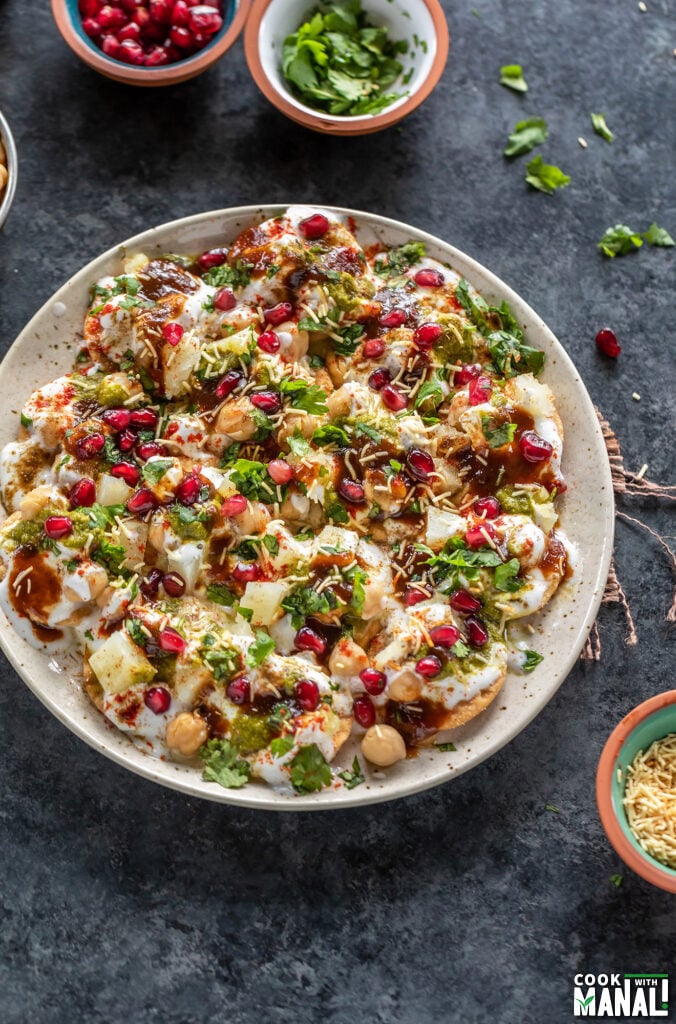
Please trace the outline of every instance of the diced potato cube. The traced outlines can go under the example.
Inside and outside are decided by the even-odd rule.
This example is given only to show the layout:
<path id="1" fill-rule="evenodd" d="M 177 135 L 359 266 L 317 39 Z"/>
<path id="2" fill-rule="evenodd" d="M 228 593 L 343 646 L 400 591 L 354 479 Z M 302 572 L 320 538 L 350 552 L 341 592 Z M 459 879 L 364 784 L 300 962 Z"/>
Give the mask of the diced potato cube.
<path id="1" fill-rule="evenodd" d="M 466 532 L 467 525 L 464 519 L 456 514 L 430 507 L 428 511 L 428 515 L 425 542 L 432 550 L 436 551 L 441 549 L 449 538 Z"/>
<path id="2" fill-rule="evenodd" d="M 100 504 L 104 505 L 125 504 L 132 492 L 131 488 L 127 485 L 123 479 L 114 477 L 108 474 L 102 474 L 97 481 L 97 500 Z"/>
<path id="3" fill-rule="evenodd" d="M 279 616 L 281 603 L 290 588 L 284 581 L 264 582 L 248 582 L 239 606 L 252 610 L 252 616 L 251 621 L 253 625 L 269 626 Z"/>
<path id="4" fill-rule="evenodd" d="M 109 694 L 121 693 L 133 686 L 150 682 L 157 672 L 141 649 L 135 645 L 129 636 L 123 629 L 114 633 L 103 643 L 101 647 L 90 655 L 89 664 L 102 687 Z"/>

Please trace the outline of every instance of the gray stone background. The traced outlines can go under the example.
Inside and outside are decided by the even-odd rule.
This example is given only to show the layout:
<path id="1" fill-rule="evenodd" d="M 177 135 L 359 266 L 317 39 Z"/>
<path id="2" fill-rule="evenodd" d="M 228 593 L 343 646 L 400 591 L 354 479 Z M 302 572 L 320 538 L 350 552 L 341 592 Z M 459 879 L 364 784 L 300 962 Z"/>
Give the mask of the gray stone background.
<path id="1" fill-rule="evenodd" d="M 406 801 L 339 813 L 275 816 L 207 804 L 155 787 L 98 756 L 50 717 L 3 659 L 0 695 L 1 831 L 0 1019 L 7 1024 L 195 1024 L 256 1022 L 538 1024 L 572 1020 L 572 977 L 578 971 L 660 971 L 673 968 L 676 901 L 624 869 L 602 834 L 592 793 L 598 755 L 615 722 L 639 701 L 673 684 L 673 635 L 664 620 L 670 597 L 670 570 L 649 538 L 619 523 L 616 561 L 635 614 L 639 644 L 625 647 L 622 617 L 614 607 L 601 610 L 602 662 L 578 666 L 539 718 L 498 756 L 452 783 Z M 446 238 L 495 270 L 539 311 L 573 356 L 594 399 L 616 427 L 630 469 L 648 461 L 652 479 L 673 482 L 674 250 L 650 249 L 617 261 L 604 260 L 594 247 L 606 226 L 622 221 L 643 230 L 655 219 L 676 235 L 674 97 L 676 25 L 670 0 L 649 0 L 643 14 L 634 0 L 474 0 L 446 5 L 452 36 L 449 64 L 437 91 L 401 126 L 373 136 L 341 141 L 295 127 L 266 103 L 249 78 L 240 42 L 205 76 L 172 90 L 134 90 L 103 80 L 77 61 L 57 35 L 47 5 L 7 0 L 0 7 L 0 105 L 14 127 L 22 161 L 18 196 L 0 242 L 0 343 L 4 352 L 25 322 L 67 276 L 108 246 L 157 222 L 231 204 L 294 201 L 346 204 L 403 219 Z M 551 136 L 542 156 L 571 174 L 571 186 L 550 198 L 526 188 L 523 159 L 508 165 L 500 152 L 515 121 L 531 114 L 547 117 Z M 531 90 L 524 99 L 499 86 L 499 66 L 521 61 Z M 616 329 L 624 348 L 616 363 L 596 354 L 593 336 L 606 323 Z M 628 506 L 666 534 L 675 532 L 664 508 L 643 500 Z M 617 140 L 609 146 L 590 129 L 589 111 L 604 111 Z M 622 872 L 620 889 L 608 879 Z"/>

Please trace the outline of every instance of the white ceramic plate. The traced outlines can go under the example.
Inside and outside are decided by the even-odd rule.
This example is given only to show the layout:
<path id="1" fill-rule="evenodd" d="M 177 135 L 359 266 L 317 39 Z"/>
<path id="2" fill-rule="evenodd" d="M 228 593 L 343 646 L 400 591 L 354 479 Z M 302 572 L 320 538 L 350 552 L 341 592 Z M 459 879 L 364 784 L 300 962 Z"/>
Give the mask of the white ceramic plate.
<path id="1" fill-rule="evenodd" d="M 34 693 L 64 725 L 106 756 L 150 780 L 194 796 L 269 810 L 311 810 L 368 804 L 400 797 L 443 783 L 479 764 L 514 738 L 545 706 L 573 667 L 597 613 L 608 572 L 612 548 L 614 520 L 613 495 L 607 453 L 590 398 L 569 356 L 535 312 L 500 280 L 465 254 L 436 238 L 404 224 L 375 215 L 339 208 L 332 208 L 354 218 L 357 234 L 363 245 L 379 239 L 390 246 L 414 239 L 426 243 L 429 255 L 449 263 L 488 300 L 498 304 L 506 298 L 531 343 L 548 354 L 543 378 L 553 389 L 565 430 L 563 467 L 569 490 L 560 503 L 562 526 L 579 551 L 582 565 L 574 582 L 563 587 L 536 620 L 532 646 L 546 657 L 531 675 L 509 676 L 500 694 L 485 712 L 452 734 L 456 752 L 422 749 L 417 756 L 373 777 L 367 770 L 367 783 L 352 790 L 327 791 L 302 797 L 281 795 L 263 784 L 251 784 L 241 790 L 228 790 L 202 780 L 199 769 L 157 760 L 139 752 L 128 738 L 108 725 L 82 692 L 77 681 L 78 661 L 58 664 L 51 654 L 33 650 L 14 632 L 0 613 L 0 643 L 12 664 Z M 4 406 L 14 412 L 0 421 L 0 445 L 15 438 L 21 404 L 36 387 L 71 369 L 77 350 L 91 283 L 104 274 L 119 273 L 121 254 L 143 252 L 150 256 L 168 252 L 195 253 L 232 241 L 242 228 L 281 212 L 284 206 L 242 207 L 201 214 L 153 228 L 104 253 L 77 273 L 43 306 L 18 337 L 0 366 L 0 392 L 11 397 Z M 354 752 L 346 744 L 334 764 L 344 768 L 350 764 Z"/>

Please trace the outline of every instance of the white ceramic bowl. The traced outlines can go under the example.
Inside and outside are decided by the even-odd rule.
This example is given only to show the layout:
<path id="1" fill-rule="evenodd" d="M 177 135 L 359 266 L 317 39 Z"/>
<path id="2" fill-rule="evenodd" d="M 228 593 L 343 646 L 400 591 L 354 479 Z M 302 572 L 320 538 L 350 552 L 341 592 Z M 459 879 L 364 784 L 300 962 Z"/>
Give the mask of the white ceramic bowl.
<path id="1" fill-rule="evenodd" d="M 4 192 L 0 194 L 0 227 L 1 229 L 7 217 L 14 198 L 18 175 L 18 160 L 16 146 L 9 125 L 0 111 L 0 140 L 4 148 L 7 161 L 8 179 Z"/>
<path id="2" fill-rule="evenodd" d="M 79 663 L 57 663 L 50 655 L 33 650 L 0 616 L 0 644 L 21 677 L 61 722 L 101 753 L 144 777 L 185 793 L 222 802 L 275 810 L 308 810 L 346 807 L 397 798 L 440 784 L 474 767 L 508 743 L 541 711 L 574 665 L 598 611 L 610 563 L 614 524 L 613 493 L 606 450 L 593 406 L 573 364 L 557 340 L 533 310 L 506 285 L 470 257 L 433 236 L 387 218 L 335 207 L 336 211 L 354 218 L 358 238 L 366 245 L 378 240 L 393 246 L 412 239 L 426 243 L 430 255 L 448 263 L 496 305 L 506 298 L 531 344 L 546 351 L 547 360 L 543 378 L 554 390 L 565 431 L 563 468 L 569 487 L 561 503 L 562 525 L 578 549 L 582 564 L 575 584 L 564 585 L 534 623 L 533 647 L 546 657 L 530 676 L 509 676 L 498 699 L 468 725 L 453 731 L 454 753 L 422 748 L 416 757 L 375 775 L 366 768 L 367 783 L 352 790 L 328 791 L 302 797 L 281 795 L 262 784 L 251 784 L 241 790 L 228 790 L 202 780 L 197 768 L 156 760 L 140 752 L 125 735 L 113 729 L 91 704 L 76 681 Z M 166 252 L 195 253 L 232 241 L 241 229 L 281 212 L 284 206 L 247 207 L 201 214 L 153 228 L 108 251 L 79 271 L 43 306 L 18 337 L 0 366 L 0 391 L 12 397 L 0 422 L 0 445 L 16 438 L 20 405 L 37 386 L 71 369 L 81 332 L 90 284 L 102 275 L 119 273 L 121 254 L 143 252 L 152 257 Z M 348 767 L 356 750 L 346 743 L 334 765 Z"/>

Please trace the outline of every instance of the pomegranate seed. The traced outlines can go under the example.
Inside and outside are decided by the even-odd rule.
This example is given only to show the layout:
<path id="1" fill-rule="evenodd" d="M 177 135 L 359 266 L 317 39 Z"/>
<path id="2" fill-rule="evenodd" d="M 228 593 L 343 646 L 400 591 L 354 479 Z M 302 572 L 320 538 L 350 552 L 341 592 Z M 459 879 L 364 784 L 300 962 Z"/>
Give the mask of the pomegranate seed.
<path id="1" fill-rule="evenodd" d="M 427 268 L 417 272 L 414 277 L 415 282 L 419 287 L 436 288 L 443 286 L 445 282 L 444 275 L 438 270 Z"/>
<path id="2" fill-rule="evenodd" d="M 368 693 L 374 696 L 381 694 L 384 690 L 387 682 L 386 674 L 374 668 L 369 667 L 362 670 L 359 677 Z"/>
<path id="3" fill-rule="evenodd" d="M 192 33 L 193 43 L 196 48 L 200 49 L 205 46 L 210 42 L 211 38 L 209 34 L 203 32 L 199 33 L 194 31 Z"/>
<path id="4" fill-rule="evenodd" d="M 127 39 L 120 43 L 117 51 L 116 58 L 121 61 L 133 65 L 139 65 L 143 64 L 145 57 L 145 53 L 140 43 L 131 39 Z"/>
<path id="5" fill-rule="evenodd" d="M 95 18 L 89 17 L 83 19 L 82 24 L 83 31 L 91 38 L 95 38 L 101 34 L 101 25 Z"/>
<path id="6" fill-rule="evenodd" d="M 461 589 L 452 593 L 450 600 L 450 604 L 453 609 L 465 614 L 469 614 L 479 610 L 481 607 L 481 601 L 465 589 Z"/>
<path id="7" fill-rule="evenodd" d="M 227 372 L 216 387 L 214 393 L 216 397 L 220 400 L 228 396 L 240 383 L 242 379 L 242 374 L 238 371 L 232 370 Z"/>
<path id="8" fill-rule="evenodd" d="M 492 382 L 487 376 L 479 376 L 470 380 L 468 392 L 469 396 L 469 405 L 474 406 L 485 403 L 490 399 L 492 392 Z"/>
<path id="9" fill-rule="evenodd" d="M 184 328 L 179 323 L 173 322 L 169 322 L 162 325 L 162 333 L 164 338 L 172 347 L 176 347 L 181 340 L 184 334 Z"/>
<path id="10" fill-rule="evenodd" d="M 202 271 L 206 271 L 212 268 L 220 266 L 226 262 L 228 250 L 224 248 L 217 248 L 204 252 L 198 259 L 198 265 Z"/>
<path id="11" fill-rule="evenodd" d="M 169 22 L 171 15 L 171 8 L 168 0 L 150 0 L 149 7 L 150 18 L 157 23 L 164 24 Z"/>
<path id="12" fill-rule="evenodd" d="M 330 226 L 328 218 L 322 214 L 315 214 L 301 221 L 298 227 L 300 232 L 305 239 L 309 241 L 316 240 L 326 234 Z"/>
<path id="13" fill-rule="evenodd" d="M 94 480 L 87 478 L 82 478 L 75 483 L 70 490 L 69 497 L 71 508 L 86 507 L 92 506 L 96 500 L 96 486 Z"/>
<path id="14" fill-rule="evenodd" d="M 502 510 L 501 505 L 495 497 L 491 496 L 475 499 L 472 507 L 475 515 L 484 517 L 489 520 L 495 519 L 501 514 Z"/>
<path id="15" fill-rule="evenodd" d="M 173 44 L 183 49 L 190 48 L 193 44 L 192 36 L 188 28 L 184 26 L 173 26 L 171 29 L 169 38 Z"/>
<path id="16" fill-rule="evenodd" d="M 313 681 L 304 679 L 297 682 L 294 688 L 294 692 L 297 700 L 304 712 L 312 712 L 318 707 L 320 698 L 320 692 L 317 683 Z"/>
<path id="17" fill-rule="evenodd" d="M 402 327 L 408 317 L 405 311 L 396 307 L 380 317 L 379 322 L 381 326 L 389 329 Z"/>
<path id="18" fill-rule="evenodd" d="M 124 430 L 129 426 L 130 420 L 130 411 L 124 408 L 112 408 L 104 411 L 101 418 L 109 426 L 116 432 Z"/>
<path id="19" fill-rule="evenodd" d="M 376 713 L 375 708 L 368 696 L 361 696 L 356 698 L 353 704 L 353 715 L 358 725 L 365 729 L 370 728 L 376 722 Z"/>
<path id="20" fill-rule="evenodd" d="M 435 655 L 427 655 L 419 660 L 415 665 L 416 672 L 426 678 L 433 678 L 439 675 L 442 670 L 442 664 L 439 658 Z"/>
<path id="21" fill-rule="evenodd" d="M 189 7 L 185 0 L 176 0 L 173 6 L 171 14 L 171 23 L 175 26 L 184 26 L 188 24 L 189 18 Z"/>
<path id="22" fill-rule="evenodd" d="M 434 460 L 430 454 L 420 449 L 411 449 L 408 454 L 406 459 L 408 472 L 416 479 L 420 481 L 426 481 L 435 470 L 435 465 Z"/>
<path id="23" fill-rule="evenodd" d="M 427 592 L 414 587 L 406 587 L 404 591 L 404 603 L 406 607 L 411 607 L 419 603 L 428 599 L 431 595 Z"/>
<path id="24" fill-rule="evenodd" d="M 76 449 L 78 458 L 82 460 L 87 460 L 97 457 L 103 450 L 105 446 L 105 436 L 101 433 L 97 432 L 85 436 L 76 442 Z"/>
<path id="25" fill-rule="evenodd" d="M 168 653 L 181 654 L 187 649 L 187 641 L 175 630 L 171 627 L 167 627 L 160 632 L 158 639 L 160 649 Z"/>
<path id="26" fill-rule="evenodd" d="M 391 382 L 391 373 L 386 368 L 381 367 L 371 373 L 368 379 L 368 386 L 375 391 L 380 391 Z"/>
<path id="27" fill-rule="evenodd" d="M 122 7 L 128 14 L 132 14 L 143 1 L 144 0 L 116 0 L 116 5 Z"/>
<path id="28" fill-rule="evenodd" d="M 70 535 L 73 531 L 73 523 L 69 516 L 49 516 L 44 523 L 44 530 L 48 537 L 55 540 Z"/>
<path id="29" fill-rule="evenodd" d="M 382 400 L 386 407 L 395 412 L 401 411 L 407 407 L 408 403 L 407 397 L 394 386 L 389 384 L 382 388 L 381 393 Z"/>
<path id="30" fill-rule="evenodd" d="M 191 8 L 189 18 L 189 26 L 191 31 L 195 34 L 201 34 L 212 35 L 220 30 L 223 23 L 223 19 L 216 8 L 208 5 L 199 5 Z"/>
<path id="31" fill-rule="evenodd" d="M 283 485 L 288 483 L 294 478 L 294 470 L 284 459 L 274 459 L 268 465 L 268 473 L 275 484 Z"/>
<path id="32" fill-rule="evenodd" d="M 544 462 L 550 459 L 553 452 L 553 446 L 534 431 L 525 431 L 519 439 L 519 448 L 522 456 L 527 462 L 534 463 Z"/>
<path id="33" fill-rule="evenodd" d="M 164 574 L 162 578 L 162 585 L 165 591 L 169 596 L 178 598 L 184 595 L 186 587 L 186 582 L 179 572 L 172 571 Z"/>
<path id="34" fill-rule="evenodd" d="M 326 640 L 315 630 L 308 626 L 304 626 L 296 633 L 294 642 L 297 650 L 310 651 L 320 656 L 325 653 L 327 646 Z"/>
<path id="35" fill-rule="evenodd" d="M 362 484 L 350 478 L 344 477 L 340 481 L 338 487 L 338 493 L 348 502 L 354 504 L 359 504 L 363 502 L 365 497 L 365 492 Z"/>
<path id="36" fill-rule="evenodd" d="M 417 329 L 414 336 L 414 340 L 417 347 L 423 350 L 428 350 L 432 348 L 442 335 L 443 331 L 442 327 L 438 324 L 434 323 L 425 323 Z"/>
<path id="37" fill-rule="evenodd" d="M 103 36 L 100 42 L 101 50 L 108 56 L 117 59 L 120 44 L 117 38 L 114 34 L 108 33 Z"/>
<path id="38" fill-rule="evenodd" d="M 146 30 L 150 22 L 150 15 L 148 9 L 144 7 L 138 7 L 131 16 L 131 20 L 138 24 L 141 29 Z"/>
<path id="39" fill-rule="evenodd" d="M 153 493 L 147 488 L 141 488 L 135 491 L 126 503 L 127 510 L 132 514 L 143 515 L 156 508 L 158 503 Z"/>
<path id="40" fill-rule="evenodd" d="M 86 17 L 94 17 L 98 12 L 102 5 L 101 0 L 79 0 L 78 7 L 79 12 L 83 18 Z"/>
<path id="41" fill-rule="evenodd" d="M 488 631 L 482 620 L 473 616 L 466 619 L 466 627 L 468 639 L 471 645 L 477 647 L 482 647 L 488 642 L 489 638 Z"/>
<path id="42" fill-rule="evenodd" d="M 381 338 L 371 338 L 364 342 L 362 350 L 363 357 L 369 359 L 379 358 L 384 354 L 386 346 L 385 341 Z"/>
<path id="43" fill-rule="evenodd" d="M 232 571 L 232 576 L 235 581 L 242 583 L 254 582 L 261 578 L 262 572 L 257 563 L 250 563 L 240 562 L 235 565 Z"/>
<path id="44" fill-rule="evenodd" d="M 434 646 L 451 649 L 460 638 L 460 631 L 453 625 L 447 624 L 436 627 L 430 631 L 430 637 Z"/>
<path id="45" fill-rule="evenodd" d="M 469 529 L 464 535 L 464 539 L 468 546 L 473 549 L 477 549 L 483 547 L 488 543 L 486 538 L 487 536 L 494 540 L 496 536 L 495 530 L 488 521 L 480 526 L 475 526 Z"/>
<path id="46" fill-rule="evenodd" d="M 162 454 L 163 450 L 162 445 L 155 441 L 148 441 L 137 444 L 136 451 L 137 456 L 144 461 L 146 461 L 152 457 Z"/>
<path id="47" fill-rule="evenodd" d="M 110 473 L 113 477 L 120 478 L 129 486 L 133 488 L 138 482 L 140 478 L 140 472 L 136 464 L 129 462 L 119 462 L 111 467 Z"/>
<path id="48" fill-rule="evenodd" d="M 97 19 L 102 29 L 115 29 L 120 28 L 126 23 L 126 17 L 124 12 L 118 7 L 114 7 L 110 5 L 105 5 L 98 11 Z"/>
<path id="49" fill-rule="evenodd" d="M 454 379 L 455 386 L 461 387 L 468 383 L 473 379 L 479 376 L 481 372 L 481 368 L 480 364 L 464 364 L 455 372 Z"/>
<path id="50" fill-rule="evenodd" d="M 608 328 L 602 328 L 596 335 L 595 341 L 598 349 L 605 355 L 612 358 L 616 358 L 621 353 L 621 347 L 614 332 Z"/>
<path id="51" fill-rule="evenodd" d="M 192 505 L 198 500 L 202 486 L 202 482 L 197 476 L 189 475 L 184 478 L 178 486 L 175 493 L 178 501 L 186 507 Z"/>
<path id="52" fill-rule="evenodd" d="M 279 325 L 289 319 L 293 313 L 293 305 L 289 302 L 281 302 L 274 307 L 264 310 L 263 315 L 265 322 L 275 326 Z"/>
<path id="53" fill-rule="evenodd" d="M 228 311 L 234 308 L 237 304 L 237 300 L 234 293 L 230 287 L 224 287 L 217 291 L 213 298 L 213 304 L 215 308 L 221 311 Z"/>
<path id="54" fill-rule="evenodd" d="M 144 703 L 154 714 L 159 715 L 165 713 L 169 708 L 171 704 L 171 695 L 167 689 L 163 687 L 152 687 L 145 692 L 144 697 Z"/>
<path id="55" fill-rule="evenodd" d="M 136 436 L 131 430 L 124 429 L 117 439 L 118 446 L 122 452 L 128 452 L 135 446 L 138 440 Z"/>
<path id="56" fill-rule="evenodd" d="M 158 414 L 154 410 L 147 408 L 131 411 L 130 418 L 130 422 L 131 426 L 138 429 L 151 430 L 155 429 L 159 420 Z"/>
<path id="57" fill-rule="evenodd" d="M 282 404 L 279 393 L 271 391 L 261 391 L 252 394 L 249 396 L 252 405 L 267 414 L 273 415 L 280 411 Z"/>
<path id="58" fill-rule="evenodd" d="M 141 31 L 137 23 L 130 21 L 120 29 L 117 35 L 118 40 L 122 41 L 126 39 L 132 39 L 136 41 L 140 41 Z"/>
<path id="59" fill-rule="evenodd" d="M 228 685 L 226 689 L 226 694 L 229 700 L 237 705 L 241 705 L 250 701 L 251 695 L 251 685 L 249 679 L 243 675 L 232 680 Z"/>
<path id="60" fill-rule="evenodd" d="M 170 63 L 170 56 L 167 50 L 162 46 L 154 46 L 147 54 L 144 61 L 144 65 L 149 67 L 158 66 L 162 66 Z"/>
<path id="61" fill-rule="evenodd" d="M 140 583 L 139 588 L 144 595 L 149 597 L 153 597 L 157 595 L 159 591 L 159 586 L 163 576 L 161 570 L 153 567 L 148 573 L 144 580 Z"/>
<path id="62" fill-rule="evenodd" d="M 248 503 L 246 498 L 241 494 L 237 493 L 226 499 L 221 507 L 221 514 L 225 517 L 232 517 L 241 514 L 246 510 Z"/>
<path id="63" fill-rule="evenodd" d="M 258 347 L 263 351 L 270 354 L 277 352 L 280 347 L 280 338 L 272 331 L 265 331 L 258 336 L 257 343 Z"/>

